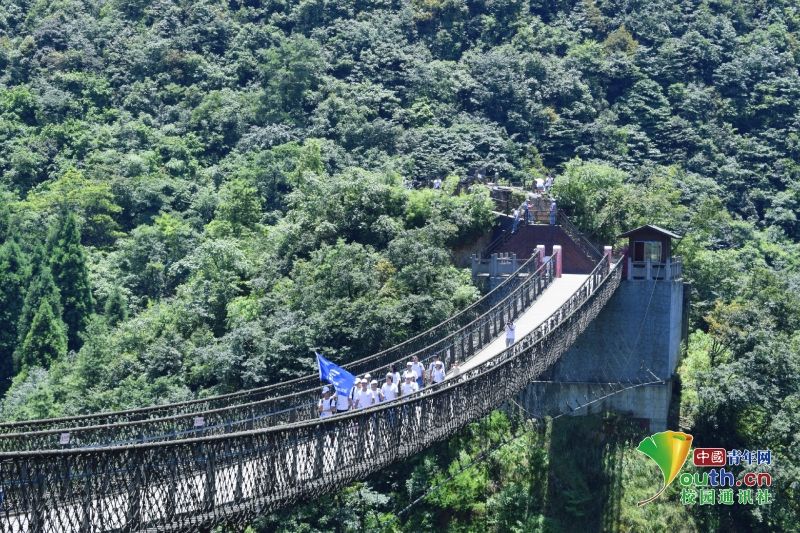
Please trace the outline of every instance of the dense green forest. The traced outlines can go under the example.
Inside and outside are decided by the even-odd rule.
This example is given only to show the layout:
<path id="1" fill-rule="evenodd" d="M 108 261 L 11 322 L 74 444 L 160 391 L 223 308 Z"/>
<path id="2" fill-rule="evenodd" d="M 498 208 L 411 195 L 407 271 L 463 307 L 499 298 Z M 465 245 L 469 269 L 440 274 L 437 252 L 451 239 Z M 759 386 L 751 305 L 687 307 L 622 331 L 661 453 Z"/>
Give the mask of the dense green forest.
<path id="1" fill-rule="evenodd" d="M 314 371 L 313 348 L 323 349 L 342 362 L 375 352 L 440 321 L 479 297 L 468 272 L 453 265 L 452 252 L 488 230 L 494 221 L 487 189 L 456 187 L 480 174 L 527 187 L 537 177 L 556 176 L 555 195 L 581 228 L 604 244 L 636 223 L 654 222 L 686 235 L 677 245 L 692 290 L 691 339 L 681 366 L 680 425 L 699 440 L 730 448 L 773 449 L 776 501 L 768 507 L 682 507 L 673 495 L 641 509 L 634 502 L 658 480 L 630 443 L 642 436 L 621 420 L 559 420 L 532 425 L 498 413 L 427 453 L 310 506 L 262 519 L 254 528 L 311 531 L 371 529 L 477 531 L 672 530 L 691 531 L 797 531 L 800 513 L 800 6 L 795 1 L 487 0 L 158 0 L 0 0 L 0 390 L 4 392 L 0 414 L 6 420 L 140 406 L 251 387 Z M 516 430 L 521 436 L 470 470 L 457 474 L 487 439 L 500 442 Z M 455 476 L 403 515 L 394 514 L 451 472 Z M 564 432 L 586 437 L 573 455 L 563 451 Z M 446 179 L 442 192 L 426 188 L 434 178 Z M 608 437 L 597 445 L 599 423 Z"/>

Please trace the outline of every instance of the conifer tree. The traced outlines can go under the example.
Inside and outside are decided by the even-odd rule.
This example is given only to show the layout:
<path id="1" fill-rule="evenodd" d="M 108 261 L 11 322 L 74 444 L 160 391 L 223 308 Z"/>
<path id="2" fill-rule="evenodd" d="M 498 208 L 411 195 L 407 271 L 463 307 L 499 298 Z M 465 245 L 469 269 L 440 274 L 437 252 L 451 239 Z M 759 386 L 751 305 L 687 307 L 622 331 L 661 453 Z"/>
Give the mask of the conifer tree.
<path id="1" fill-rule="evenodd" d="M 66 354 L 67 350 L 67 337 L 64 322 L 54 313 L 52 302 L 46 297 L 41 302 L 32 322 L 29 330 L 18 353 L 18 360 L 20 368 L 34 366 L 48 367 L 52 362 Z"/>
<path id="2" fill-rule="evenodd" d="M 30 280 L 32 281 L 39 277 L 41 272 L 42 266 L 48 266 L 48 262 L 46 256 L 46 251 L 44 245 L 40 242 L 38 242 L 29 253 L 31 273 Z M 52 276 L 52 271 L 50 273 Z"/>
<path id="3" fill-rule="evenodd" d="M 63 320 L 67 328 L 68 347 L 75 350 L 79 349 L 81 344 L 80 335 L 88 325 L 94 306 L 89 279 L 85 253 L 80 241 L 80 234 L 77 219 L 71 212 L 60 219 L 61 223 L 52 228 L 48 241 L 48 254 L 54 280 L 60 291 L 63 311 Z"/>
<path id="4" fill-rule="evenodd" d="M 9 239 L 0 248 L 0 396 L 4 393 L 10 383 L 9 379 L 13 376 L 13 354 L 17 345 L 18 337 L 18 325 L 23 306 L 23 302 L 27 286 L 29 273 L 29 266 L 26 257 L 15 240 Z"/>
<path id="5" fill-rule="evenodd" d="M 111 326 L 113 326 L 127 318 L 127 303 L 122 293 L 116 286 L 107 299 L 104 310 L 107 322 Z"/>
<path id="6" fill-rule="evenodd" d="M 38 266 L 34 265 L 32 270 L 37 271 L 30 283 L 25 296 L 17 328 L 17 346 L 21 346 L 27 335 L 32 323 L 34 317 L 42 301 L 46 299 L 50 302 L 54 314 L 60 318 L 62 314 L 61 299 L 60 291 L 55 284 L 49 265 L 40 263 Z"/>

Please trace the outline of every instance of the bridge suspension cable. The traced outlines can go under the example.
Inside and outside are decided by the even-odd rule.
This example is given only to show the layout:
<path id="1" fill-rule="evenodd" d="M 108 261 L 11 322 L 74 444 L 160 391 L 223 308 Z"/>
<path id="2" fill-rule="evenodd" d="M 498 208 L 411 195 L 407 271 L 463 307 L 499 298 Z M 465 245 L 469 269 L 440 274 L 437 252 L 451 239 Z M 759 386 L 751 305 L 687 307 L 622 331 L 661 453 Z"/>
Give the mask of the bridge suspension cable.
<path id="1" fill-rule="evenodd" d="M 148 419 L 78 427 L 69 429 L 58 428 L 23 432 L 0 434 L 0 451 L 13 451 L 125 445 L 195 437 L 255 429 L 316 418 L 316 405 L 319 395 L 319 386 L 313 386 L 304 390 L 280 396 L 208 410 Z M 502 333 L 505 324 L 530 307 L 550 284 L 554 276 L 553 258 L 548 258 L 536 271 L 529 275 L 487 311 L 459 329 L 407 356 L 418 356 L 425 364 L 439 358 L 450 368 L 455 360 L 463 361 L 476 353 Z M 375 375 L 383 375 L 392 365 L 396 368 L 404 359 L 391 361 L 376 368 L 369 368 Z M 536 264 L 535 256 L 530 262 Z"/>
<path id="2" fill-rule="evenodd" d="M 64 417 L 0 423 L 0 435 L 7 433 L 18 434 L 37 431 L 56 430 L 66 431 L 83 426 L 100 426 L 209 411 L 240 403 L 252 403 L 271 398 L 280 398 L 296 392 L 308 390 L 320 384 L 318 374 L 314 373 L 294 379 L 261 387 L 198 399 L 119 411 L 112 411 Z M 463 329 L 495 306 L 496 302 L 504 300 L 541 267 L 532 256 L 501 283 L 477 301 L 439 324 L 390 348 L 347 364 L 346 368 L 354 374 L 360 374 L 404 359 L 415 353 L 420 353 L 437 341 Z M 181 431 L 191 432 L 191 428 L 182 428 Z"/>
<path id="3" fill-rule="evenodd" d="M 478 419 L 513 396 L 555 363 L 603 308 L 620 283 L 621 261 L 612 264 L 604 258 L 575 292 L 535 329 L 493 358 L 442 383 L 400 400 L 335 417 L 290 423 L 267 428 L 205 437 L 123 446 L 0 453 L 0 485 L 5 493 L 0 516 L 3 529 L 54 532 L 72 531 L 151 530 L 191 531 L 218 525 L 243 526 L 257 516 L 303 499 L 316 497 L 413 454 Z"/>

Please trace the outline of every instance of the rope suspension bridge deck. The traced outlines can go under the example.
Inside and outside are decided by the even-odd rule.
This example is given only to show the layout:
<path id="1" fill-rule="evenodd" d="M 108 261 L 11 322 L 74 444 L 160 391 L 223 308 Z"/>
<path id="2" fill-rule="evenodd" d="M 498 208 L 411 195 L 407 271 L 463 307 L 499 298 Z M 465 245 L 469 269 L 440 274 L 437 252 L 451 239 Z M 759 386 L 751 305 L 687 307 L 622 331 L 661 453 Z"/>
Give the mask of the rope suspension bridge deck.
<path id="1" fill-rule="evenodd" d="M 535 303 L 514 321 L 516 338 L 520 338 L 531 332 L 567 301 L 572 295 L 587 279 L 589 275 L 573 274 L 564 274 L 559 278 L 555 278 Z M 462 372 L 474 368 L 483 364 L 499 354 L 505 349 L 505 338 L 501 335 L 494 340 L 483 350 L 459 367 Z"/>
<path id="2" fill-rule="evenodd" d="M 527 285 L 527 298 L 535 298 L 539 290 L 546 286 L 552 278 L 552 265 L 544 269 L 541 258 L 530 258 L 500 284 L 473 304 L 439 324 L 409 339 L 378 353 L 350 363 L 346 366 L 351 372 L 359 374 L 385 368 L 392 364 L 403 363 L 414 354 L 424 357 L 439 347 L 434 344 L 448 337 L 453 341 L 474 331 L 477 324 L 491 314 L 496 318 L 503 313 L 512 315 L 519 304 L 510 297 L 518 295 L 523 285 Z M 110 426 L 194 414 L 281 397 L 319 386 L 318 374 L 314 373 L 296 379 L 243 391 L 175 403 L 128 410 L 97 413 L 57 418 L 0 423 L 0 440 L 9 435 L 18 435 L 49 431 L 60 438 L 61 432 L 76 428 Z M 33 448 L 49 446 L 56 442 L 51 439 L 46 443 L 37 442 Z M 0 452 L 10 449 L 0 442 Z M 189 432 L 193 429 L 188 427 L 178 430 Z M 540 283 L 531 283 L 530 278 L 536 278 Z M 281 422 L 289 422 L 293 419 L 285 419 Z"/>
<path id="3" fill-rule="evenodd" d="M 0 528 L 5 532 L 195 531 L 219 525 L 242 526 L 260 515 L 304 499 L 316 497 L 409 456 L 448 436 L 503 404 L 555 363 L 600 311 L 620 284 L 622 261 L 606 254 L 588 275 L 560 275 L 560 258 L 537 254 L 468 312 L 396 347 L 356 363 L 354 370 L 359 373 L 368 368 L 379 372 L 415 353 L 425 362 L 440 356 L 450 368 L 455 360 L 464 361 L 458 374 L 399 400 L 324 419 L 317 419 L 314 407 L 319 394 L 318 380 L 311 388 L 306 378 L 244 394 L 141 410 L 20 425 L 6 424 L 0 437 Z M 516 343 L 506 348 L 503 328 L 510 319 L 516 322 Z M 181 434 L 189 420 L 204 422 L 195 432 Z M 67 445 L 53 443 L 65 433 L 69 434 Z"/>
<path id="4" fill-rule="evenodd" d="M 85 446 L 116 446 L 233 432 L 244 429 L 248 430 L 316 418 L 316 403 L 319 396 L 319 375 L 313 374 L 310 388 L 272 398 L 243 403 L 233 402 L 229 406 L 203 411 L 193 411 L 176 415 L 140 420 L 125 420 L 111 424 L 80 426 L 66 430 L 57 428 L 23 432 L 0 434 L 0 451 L 11 451 L 71 448 Z M 492 307 L 482 315 L 449 334 L 441 336 L 438 340 L 381 367 L 370 367 L 371 372 L 382 373 L 392 365 L 396 368 L 414 355 L 427 362 L 439 357 L 450 365 L 453 361 L 467 359 L 502 333 L 505 323 L 516 318 L 521 311 L 530 306 L 554 280 L 555 260 L 541 256 L 530 259 L 516 271 L 514 284 L 505 284 L 483 298 L 492 298 Z M 532 266 L 539 265 L 532 274 L 527 273 Z"/>

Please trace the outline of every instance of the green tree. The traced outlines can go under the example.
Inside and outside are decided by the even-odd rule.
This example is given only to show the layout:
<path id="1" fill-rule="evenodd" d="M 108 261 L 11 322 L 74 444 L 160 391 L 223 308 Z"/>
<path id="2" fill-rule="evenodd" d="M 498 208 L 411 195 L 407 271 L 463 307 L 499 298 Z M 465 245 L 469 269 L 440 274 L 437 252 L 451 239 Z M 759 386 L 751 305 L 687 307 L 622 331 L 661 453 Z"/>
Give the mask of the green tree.
<path id="1" fill-rule="evenodd" d="M 34 261 L 33 269 L 34 273 L 26 292 L 20 315 L 17 329 L 18 333 L 17 346 L 21 346 L 27 336 L 36 313 L 42 301 L 46 300 L 51 302 L 53 312 L 58 316 L 62 317 L 61 294 L 54 281 L 50 267 L 42 262 L 38 264 Z M 35 260 L 39 254 L 35 250 L 33 256 Z"/>
<path id="2" fill-rule="evenodd" d="M 123 209 L 116 204 L 110 181 L 106 180 L 87 178 L 83 172 L 70 168 L 59 177 L 32 191 L 20 205 L 21 209 L 29 209 L 39 213 L 56 213 L 60 210 L 67 210 L 79 219 L 87 245 L 105 246 L 111 244 L 120 233 L 115 218 Z"/>
<path id="3" fill-rule="evenodd" d="M 263 74 L 266 81 L 264 95 L 264 110 L 268 117 L 280 118 L 291 116 L 300 117 L 312 93 L 318 86 L 325 65 L 318 42 L 307 38 L 300 34 L 295 34 L 281 42 L 279 46 L 268 49 L 263 54 Z"/>
<path id="4" fill-rule="evenodd" d="M 17 345 L 18 335 L 18 326 L 23 305 L 25 292 L 29 274 L 29 269 L 26 257 L 15 240 L 10 239 L 0 247 L 0 395 L 4 393 L 9 384 L 8 380 L 13 376 L 13 354 Z"/>
<path id="5" fill-rule="evenodd" d="M 638 44 L 631 34 L 623 24 L 610 33 L 603 44 L 604 48 L 610 53 L 619 52 L 630 55 L 635 54 Z"/>
<path id="6" fill-rule="evenodd" d="M 624 229 L 628 206 L 634 205 L 631 193 L 631 188 L 626 182 L 627 177 L 625 173 L 611 166 L 597 163 L 584 162 L 579 159 L 574 159 L 567 164 L 562 175 L 557 178 L 552 192 L 558 201 L 558 207 L 565 210 L 582 230 L 603 242 L 614 242 L 615 238 Z"/>
<path id="7" fill-rule="evenodd" d="M 124 320 L 128 317 L 127 301 L 119 288 L 115 287 L 108 297 L 104 309 L 104 314 L 109 325 L 113 326 Z"/>
<path id="8" fill-rule="evenodd" d="M 4 242 L 9 237 L 11 230 L 11 215 L 9 207 L 9 200 L 0 192 L 0 242 Z"/>
<path id="9" fill-rule="evenodd" d="M 70 213 L 60 219 L 51 230 L 47 246 L 53 277 L 60 291 L 64 322 L 67 327 L 69 349 L 78 349 L 82 343 L 80 337 L 89 321 L 94 305 L 88 274 L 85 252 L 80 241 L 80 233 L 76 216 Z"/>
<path id="10" fill-rule="evenodd" d="M 261 219 L 261 203 L 257 188 L 244 179 L 237 178 L 223 184 L 219 192 L 219 203 L 217 209 L 218 219 L 229 223 L 235 236 L 240 236 L 243 229 L 252 229 Z"/>
<path id="11" fill-rule="evenodd" d="M 54 361 L 64 356 L 67 351 L 67 339 L 65 323 L 53 312 L 53 306 L 48 299 L 42 300 L 19 352 L 20 367 L 27 367 L 38 366 L 47 367 Z"/>

